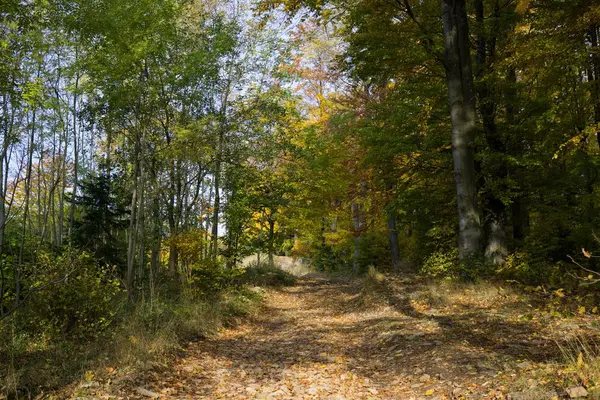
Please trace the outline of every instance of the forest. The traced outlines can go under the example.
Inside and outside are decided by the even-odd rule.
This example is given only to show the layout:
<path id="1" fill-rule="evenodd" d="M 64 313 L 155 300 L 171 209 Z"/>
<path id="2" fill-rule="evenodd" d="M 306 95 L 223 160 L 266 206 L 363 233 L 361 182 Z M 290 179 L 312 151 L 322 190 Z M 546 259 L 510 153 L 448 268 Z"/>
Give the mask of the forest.
<path id="1" fill-rule="evenodd" d="M 0 399 L 132 399 L 136 398 L 261 399 L 521 399 L 600 398 L 600 263 L 600 127 L 600 0 L 0 0 Z"/>

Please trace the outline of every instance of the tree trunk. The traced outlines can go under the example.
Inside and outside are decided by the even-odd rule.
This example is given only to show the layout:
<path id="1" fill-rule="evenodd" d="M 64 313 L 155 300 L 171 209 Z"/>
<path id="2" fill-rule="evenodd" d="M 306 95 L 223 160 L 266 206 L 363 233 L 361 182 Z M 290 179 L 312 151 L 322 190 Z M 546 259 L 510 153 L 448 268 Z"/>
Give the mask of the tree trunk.
<path id="1" fill-rule="evenodd" d="M 209 233 L 211 230 L 211 216 L 208 212 L 206 216 L 205 239 L 206 245 L 204 258 L 208 260 L 213 256 L 211 256 L 212 248 L 212 242 Z M 214 184 L 210 184 L 209 189 L 209 195 L 207 200 L 209 209 L 212 200 Z"/>
<path id="2" fill-rule="evenodd" d="M 399 244 L 399 237 L 397 229 L 396 216 L 394 212 L 390 210 L 388 216 L 387 223 L 389 244 L 390 246 L 390 255 L 391 263 L 393 270 L 398 271 L 401 265 L 401 258 Z"/>
<path id="3" fill-rule="evenodd" d="M 599 53 L 600 49 L 598 45 L 598 28 L 596 24 L 593 24 L 590 28 L 589 33 L 591 45 L 591 58 L 593 75 L 592 73 L 589 78 L 592 84 L 591 97 L 592 97 L 594 113 L 594 120 L 596 132 L 596 138 L 600 147 L 600 69 L 600 55 Z"/>
<path id="4" fill-rule="evenodd" d="M 498 133 L 495 119 L 496 105 L 490 95 L 491 91 L 485 80 L 486 73 L 490 66 L 487 55 L 492 59 L 495 54 L 496 37 L 487 38 L 484 19 L 484 9 L 482 0 L 475 0 L 476 18 L 479 30 L 477 40 L 476 74 L 478 79 L 476 87 L 479 101 L 479 110 L 482 118 L 484 134 L 489 150 L 493 155 L 488 162 L 492 163 L 490 168 L 491 176 L 483 176 L 483 182 L 488 186 L 483 200 L 484 232 L 486 237 L 485 254 L 487 261 L 495 265 L 503 264 L 508 254 L 506 239 L 506 206 L 498 196 L 492 191 L 494 187 L 504 187 L 508 174 L 505 158 L 506 152 L 506 145 Z M 489 184 L 497 179 L 500 184 Z"/>
<path id="5" fill-rule="evenodd" d="M 25 193 L 22 226 L 22 233 L 18 259 L 18 267 L 20 270 L 23 260 L 23 254 L 27 227 L 27 223 L 29 216 L 29 210 L 31 187 L 33 153 L 35 137 L 36 123 L 36 108 L 34 108 L 32 112 L 32 126 L 30 130 L 30 136 L 28 146 L 28 153 L 27 168 L 25 184 Z"/>
<path id="6" fill-rule="evenodd" d="M 526 199 L 524 193 L 525 188 L 524 167 L 519 165 L 510 167 L 510 173 L 519 185 L 520 192 L 513 197 L 511 207 L 511 215 L 513 231 L 513 247 L 518 249 L 523 245 L 528 231 L 529 223 L 529 214 Z M 522 135 L 515 123 L 516 93 L 516 73 L 515 69 L 511 67 L 508 72 L 507 77 L 507 88 L 505 92 L 505 101 L 506 105 L 505 109 L 507 125 L 511 135 L 510 148 L 509 150 L 512 157 L 516 159 L 522 159 L 524 146 Z"/>
<path id="7" fill-rule="evenodd" d="M 357 273 L 359 269 L 360 254 L 361 248 L 361 244 L 364 233 L 364 227 L 365 223 L 364 214 L 364 198 L 366 194 L 366 181 L 362 180 L 360 186 L 358 197 L 352 205 L 353 222 L 354 232 L 354 243 L 353 266 L 353 272 Z"/>
<path id="8" fill-rule="evenodd" d="M 74 153 L 73 189 L 72 194 L 74 200 L 77 194 L 78 188 L 78 180 L 79 158 L 79 147 L 77 129 L 77 106 L 78 94 L 77 94 L 79 83 L 79 75 L 77 75 L 75 81 L 75 89 L 73 101 L 73 141 L 74 145 L 73 149 Z M 73 240 L 72 239 L 72 235 L 74 220 L 75 204 L 73 200 L 69 212 L 69 226 L 68 231 L 69 241 Z M 77 48 L 76 50 L 76 59 L 77 57 Z"/>
<path id="9" fill-rule="evenodd" d="M 475 176 L 474 153 L 474 138 L 476 119 L 472 68 L 470 54 L 470 42 L 465 0 L 441 0 L 446 52 L 445 62 L 452 126 L 452 150 L 454 162 L 454 172 L 456 185 L 459 228 L 459 256 L 462 261 L 467 262 L 473 258 L 482 255 L 482 233 L 481 220 L 478 208 Z"/>
<path id="10" fill-rule="evenodd" d="M 138 192 L 139 158 L 139 138 L 136 138 L 135 148 L 133 157 L 134 167 L 133 186 L 130 215 L 128 239 L 127 264 L 127 277 L 126 286 L 128 303 L 132 303 L 133 299 L 134 289 L 133 285 L 134 279 L 134 271 L 136 254 L 135 250 L 136 246 L 137 231 L 136 228 L 138 199 L 137 198 Z"/>
<path id="11" fill-rule="evenodd" d="M 275 222 L 272 218 L 272 216 L 269 216 L 269 220 L 268 221 L 269 225 L 268 250 L 268 258 L 269 266 L 272 267 L 274 266 L 274 230 Z"/>
<path id="12" fill-rule="evenodd" d="M 218 250 L 218 230 L 220 207 L 220 185 L 221 163 L 220 158 L 221 150 L 221 143 L 222 141 L 220 136 L 219 143 L 219 149 L 216 162 L 214 175 L 214 203 L 212 220 L 211 245 L 211 255 L 213 260 L 217 260 Z"/>
<path id="13" fill-rule="evenodd" d="M 152 211 L 153 217 L 153 233 L 151 253 L 149 277 L 150 300 L 152 301 L 154 292 L 154 284 L 160 265 L 161 244 L 162 236 L 161 227 L 162 225 L 160 211 L 160 200 L 159 196 L 160 184 L 157 177 L 158 175 L 156 160 L 154 157 L 152 164 L 152 177 L 154 190 L 153 195 Z"/>
<path id="14" fill-rule="evenodd" d="M 354 239 L 353 262 L 353 272 L 357 273 L 359 268 L 360 250 L 361 233 L 360 230 L 361 225 L 360 223 L 359 206 L 357 203 L 353 203 L 352 206 L 353 221 L 354 233 Z"/>
<path id="15" fill-rule="evenodd" d="M 143 287 L 145 263 L 145 192 L 146 176 L 145 165 L 143 161 L 145 157 L 141 157 L 140 166 L 140 174 L 138 212 L 137 210 L 138 217 L 136 223 L 136 231 L 142 233 L 139 235 L 138 264 L 138 287 Z"/>
<path id="16" fill-rule="evenodd" d="M 3 103 L 4 126 L 3 132 L 2 149 L 0 155 L 0 255 L 4 254 L 4 240 L 7 216 L 6 213 L 6 198 L 7 188 L 5 176 L 9 175 L 7 169 L 5 171 L 5 165 L 12 134 L 12 128 L 14 124 L 14 109 L 10 111 L 10 118 L 8 117 L 9 113 L 7 105 L 10 100 L 8 99 L 6 94 L 4 94 Z"/>

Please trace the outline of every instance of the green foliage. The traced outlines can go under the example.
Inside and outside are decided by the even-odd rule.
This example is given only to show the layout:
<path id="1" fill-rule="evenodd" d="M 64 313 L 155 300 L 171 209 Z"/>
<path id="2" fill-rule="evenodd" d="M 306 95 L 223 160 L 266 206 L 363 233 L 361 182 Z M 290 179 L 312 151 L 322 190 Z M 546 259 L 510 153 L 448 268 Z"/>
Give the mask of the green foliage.
<path id="1" fill-rule="evenodd" d="M 434 253 L 425 260 L 422 265 L 420 271 L 425 275 L 438 278 L 451 277 L 455 276 L 459 267 L 458 254 L 457 250 L 451 250 L 449 251 L 443 251 Z"/>
<path id="2" fill-rule="evenodd" d="M 169 292 L 159 291 L 150 299 L 124 308 L 125 297 L 119 283 L 113 279 L 115 271 L 100 267 L 90 254 L 68 251 L 61 255 L 49 254 L 42 255 L 39 267 L 59 277 L 68 275 L 68 279 L 37 292 L 29 300 L 12 318 L 0 321 L 0 334 L 9 340 L 0 342 L 0 363 L 12 368 L 0 370 L 0 393 L 11 392 L 19 388 L 34 393 L 41 389 L 55 389 L 80 378 L 83 372 L 112 365 L 122 368 L 137 368 L 159 357 L 170 357 L 187 341 L 205 337 L 214 333 L 222 326 L 235 324 L 239 319 L 256 313 L 262 296 L 257 291 L 248 289 L 242 283 L 244 270 L 229 270 L 216 266 L 204 266 L 204 274 L 193 279 L 189 290 L 176 297 Z M 264 282 L 272 280 L 255 275 L 251 280 Z M 52 364 L 47 363 L 48 356 L 52 358 Z M 162 290 L 171 290 L 166 285 Z"/>
<path id="3" fill-rule="evenodd" d="M 358 258 L 358 273 L 366 273 L 373 265 L 382 270 L 390 269 L 389 250 L 389 244 L 387 236 L 379 232 L 368 232 L 362 236 L 358 245 L 359 252 L 360 254 Z"/>
<path id="4" fill-rule="evenodd" d="M 496 273 L 494 266 L 486 263 L 485 259 L 475 258 L 466 262 L 458 260 L 458 252 L 455 248 L 451 250 L 435 252 L 424 261 L 421 267 L 420 272 L 428 276 L 436 278 L 444 278 L 466 282 L 472 282 L 492 276 Z"/>
<path id="5" fill-rule="evenodd" d="M 275 287 L 280 286 L 290 286 L 294 285 L 296 281 L 296 277 L 276 266 L 271 266 L 266 262 L 262 262 L 260 263 L 256 262 L 246 267 L 241 278 L 241 282 L 251 285 L 262 286 L 271 286 Z"/>
<path id="6" fill-rule="evenodd" d="M 236 268 L 227 268 L 216 261 L 206 261 L 192 266 L 191 271 L 191 276 L 189 283 L 195 297 L 215 296 L 228 287 L 232 286 L 235 281 L 243 275 L 243 270 Z"/>
<path id="7" fill-rule="evenodd" d="M 73 244 L 94 253 L 96 258 L 110 265 L 124 266 L 125 262 L 125 244 L 120 234 L 127 226 L 127 212 L 125 196 L 119 190 L 120 175 L 115 174 L 111 176 L 97 175 L 89 175 L 81 183 L 81 194 L 76 196 L 71 203 L 79 209 L 81 217 L 74 222 Z"/>
<path id="8" fill-rule="evenodd" d="M 350 269 L 350 264 L 348 261 L 348 254 L 346 248 L 339 246 L 333 246 L 326 244 L 321 244 L 312 250 L 310 259 L 311 263 L 311 266 L 320 271 L 329 272 L 336 272 Z"/>
<path id="9" fill-rule="evenodd" d="M 33 281 L 28 289 L 35 291 L 18 319 L 26 332 L 46 333 L 53 337 L 65 337 L 86 339 L 101 334 L 114 320 L 122 304 L 123 298 L 123 291 L 114 269 L 107 266 L 99 265 L 96 259 L 88 253 L 74 250 L 67 250 L 60 254 L 46 252 L 39 254 L 36 268 L 43 277 L 51 283 Z"/>
<path id="10" fill-rule="evenodd" d="M 235 323 L 238 318 L 251 316 L 258 311 L 258 305 L 263 296 L 259 293 L 244 286 L 240 286 L 236 287 L 233 287 L 223 293 L 221 300 L 220 306 L 225 316 L 224 321 L 227 324 Z"/>

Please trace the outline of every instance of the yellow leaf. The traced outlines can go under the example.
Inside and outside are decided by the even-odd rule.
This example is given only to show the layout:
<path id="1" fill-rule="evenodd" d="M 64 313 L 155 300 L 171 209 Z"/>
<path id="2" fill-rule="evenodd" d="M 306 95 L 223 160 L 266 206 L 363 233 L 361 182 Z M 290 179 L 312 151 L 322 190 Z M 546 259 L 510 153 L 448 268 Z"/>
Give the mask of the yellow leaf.
<path id="1" fill-rule="evenodd" d="M 584 306 L 580 306 L 578 309 L 578 313 L 581 314 L 585 314 L 586 312 L 586 308 Z"/>
<path id="2" fill-rule="evenodd" d="M 585 257 L 587 258 L 591 258 L 592 256 L 592 254 L 584 249 L 585 248 L 582 248 L 582 252 Z"/>
<path id="3" fill-rule="evenodd" d="M 434 390 L 432 389 L 431 389 L 425 392 L 426 397 L 427 396 L 432 396 L 434 394 Z"/>
<path id="4" fill-rule="evenodd" d="M 592 309 L 592 313 L 596 314 L 597 312 L 598 314 L 598 308 L 597 306 Z"/>
<path id="5" fill-rule="evenodd" d="M 95 375 L 93 371 L 86 371 L 84 374 L 84 380 L 88 382 L 92 381 L 94 379 Z"/>
<path id="6" fill-rule="evenodd" d="M 524 14 L 527 10 L 529 8 L 530 2 L 532 0 L 519 0 L 517 4 L 516 9 L 517 13 L 522 14 Z"/>

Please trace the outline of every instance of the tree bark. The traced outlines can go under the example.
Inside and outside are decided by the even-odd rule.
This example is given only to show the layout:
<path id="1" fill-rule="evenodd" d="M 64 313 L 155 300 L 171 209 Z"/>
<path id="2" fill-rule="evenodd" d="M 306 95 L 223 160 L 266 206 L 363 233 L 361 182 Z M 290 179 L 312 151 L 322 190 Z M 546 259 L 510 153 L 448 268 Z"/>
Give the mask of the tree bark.
<path id="1" fill-rule="evenodd" d="M 214 203 L 212 220 L 211 245 L 211 255 L 213 260 L 216 260 L 218 255 L 218 230 L 220 207 L 220 184 L 221 164 L 222 134 L 220 134 L 219 139 L 218 151 L 214 174 Z"/>
<path id="2" fill-rule="evenodd" d="M 23 260 L 23 256 L 27 226 L 27 222 L 29 217 L 29 211 L 31 187 L 32 171 L 33 153 L 35 137 L 36 123 L 36 109 L 34 106 L 32 113 L 32 123 L 28 145 L 28 153 L 27 168 L 25 184 L 25 193 L 22 226 L 22 233 L 18 259 L 18 267 L 20 271 Z"/>
<path id="3" fill-rule="evenodd" d="M 485 80 L 486 73 L 490 68 L 490 61 L 494 58 L 496 38 L 493 36 L 488 39 L 486 32 L 483 1 L 475 0 L 476 21 L 478 25 L 476 71 L 478 81 L 476 87 L 484 134 L 489 150 L 492 154 L 488 161 L 492 164 L 490 170 L 492 175 L 483 177 L 484 184 L 497 179 L 501 184 L 488 186 L 503 186 L 508 176 L 505 158 L 506 152 L 506 145 L 500 136 L 497 127 L 495 118 L 497 105 L 491 97 L 491 91 Z M 483 201 L 484 229 L 486 242 L 485 247 L 485 254 L 487 261 L 495 265 L 503 264 L 508 254 L 506 239 L 506 206 L 498 196 L 487 189 Z"/>
<path id="4" fill-rule="evenodd" d="M 445 62 L 452 126 L 452 150 L 454 162 L 454 171 L 456 186 L 459 229 L 459 257 L 464 263 L 482 254 L 482 228 L 477 199 L 474 157 L 474 139 L 476 119 L 475 104 L 468 23 L 466 11 L 465 0 L 441 0 L 446 53 Z"/>
<path id="5" fill-rule="evenodd" d="M 399 237 L 397 229 L 396 216 L 394 212 L 390 210 L 388 216 L 387 224 L 388 232 L 388 237 L 390 248 L 390 256 L 392 267 L 394 271 L 399 271 L 401 264 L 401 259 L 399 243 Z"/>
<path id="6" fill-rule="evenodd" d="M 593 74 L 589 78 L 592 84 L 592 88 L 591 92 L 594 112 L 594 120 L 596 132 L 596 139 L 600 147 L 600 69 L 600 55 L 599 53 L 600 49 L 598 45 L 598 28 L 596 24 L 593 24 L 590 28 L 589 33 L 591 45 L 591 61 Z"/>
<path id="7" fill-rule="evenodd" d="M 269 227 L 269 233 L 268 254 L 268 258 L 269 266 L 272 267 L 274 266 L 274 230 L 275 222 L 272 218 L 272 216 L 269 216 L 269 221 L 268 219 Z"/>
<path id="8" fill-rule="evenodd" d="M 74 153 L 73 189 L 72 193 L 73 199 L 75 199 L 78 191 L 79 147 L 77 129 L 77 108 L 79 80 L 80 78 L 78 73 L 75 80 L 75 90 L 73 100 L 73 108 L 72 112 L 73 116 L 73 141 L 74 145 L 73 149 Z M 69 224 L 68 233 L 69 239 L 71 242 L 74 221 L 75 203 L 72 202 L 69 212 Z M 78 53 L 76 48 L 76 59 Z"/>
<path id="9" fill-rule="evenodd" d="M 357 274 L 359 267 L 360 255 L 365 223 L 364 214 L 364 199 L 366 195 L 366 181 L 362 179 L 360 186 L 357 199 L 353 202 L 352 207 L 354 234 L 354 243 L 353 266 L 353 272 Z"/>
<path id="10" fill-rule="evenodd" d="M 518 182 L 520 191 L 512 199 L 511 210 L 511 214 L 513 233 L 513 247 L 517 249 L 523 245 L 528 232 L 529 222 L 529 213 L 525 195 L 524 194 L 525 187 L 524 166 L 516 165 L 510 168 L 510 173 L 515 181 Z M 516 98 L 517 94 L 516 89 L 517 78 L 515 69 L 511 67 L 507 74 L 507 87 L 505 93 L 505 101 L 506 105 L 505 109 L 506 119 L 511 139 L 509 153 L 516 159 L 522 159 L 524 146 L 522 135 L 515 123 L 515 116 Z"/>
<path id="11" fill-rule="evenodd" d="M 139 138 L 136 138 L 135 148 L 133 158 L 134 166 L 133 187 L 131 205 L 128 239 L 127 262 L 127 278 L 126 282 L 127 296 L 128 303 L 133 302 L 134 289 L 133 285 L 134 279 L 134 271 L 136 254 L 135 250 L 136 246 L 137 232 L 136 227 L 137 215 L 138 193 L 139 159 Z"/>

